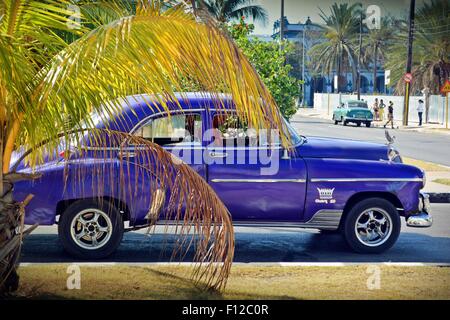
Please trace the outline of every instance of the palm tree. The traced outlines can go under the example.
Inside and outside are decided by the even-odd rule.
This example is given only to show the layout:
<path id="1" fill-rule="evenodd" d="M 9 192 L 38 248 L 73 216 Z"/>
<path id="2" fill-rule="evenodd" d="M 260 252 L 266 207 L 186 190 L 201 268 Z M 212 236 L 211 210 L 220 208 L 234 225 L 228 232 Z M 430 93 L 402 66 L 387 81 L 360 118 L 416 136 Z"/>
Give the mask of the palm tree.
<path id="1" fill-rule="evenodd" d="M 377 72 L 378 62 L 383 64 L 386 58 L 387 51 L 392 44 L 395 34 L 393 26 L 393 20 L 388 17 L 383 17 L 381 20 L 380 28 L 374 28 L 369 30 L 368 35 L 363 38 L 363 43 L 362 47 L 363 55 L 363 63 L 367 65 L 372 62 L 373 78 L 373 93 L 375 93 L 377 89 Z"/>
<path id="2" fill-rule="evenodd" d="M 82 1 L 88 5 L 98 5 L 97 9 L 104 5 L 111 9 L 107 25 L 100 19 L 89 19 L 88 15 L 74 16 L 74 5 L 82 2 L 63 0 L 5 0 L 0 3 L 0 267 L 0 295 L 14 290 L 18 282 L 16 271 L 22 237 L 31 229 L 25 230 L 23 224 L 24 208 L 29 201 L 33 201 L 31 194 L 21 204 L 14 199 L 12 191 L 16 181 L 36 178 L 36 174 L 17 173 L 11 164 L 13 152 L 23 145 L 28 165 L 33 169 L 42 162 L 43 154 L 54 154 L 62 141 L 80 146 L 76 135 L 88 132 L 91 140 L 101 147 L 106 145 L 101 138 L 105 136 L 119 145 L 127 139 L 136 139 L 107 128 L 101 132 L 94 129 L 94 120 L 88 116 L 91 112 L 111 115 L 121 111 L 121 101 L 130 94 L 149 93 L 149 108 L 158 103 L 167 111 L 167 102 L 176 100 L 174 91 L 182 91 L 183 80 L 188 76 L 214 95 L 220 104 L 221 95 L 215 94 L 224 90 L 232 95 L 239 116 L 256 127 L 267 126 L 273 128 L 281 126 L 281 119 L 273 99 L 258 77 L 254 69 L 230 39 L 211 23 L 201 23 L 181 4 L 165 11 L 161 1 L 140 2 L 132 15 L 121 16 L 120 2 L 116 3 L 118 7 L 111 6 L 111 1 Z M 209 186 L 192 170 L 182 163 L 175 163 L 171 157 L 157 145 L 142 141 L 147 145 L 145 157 L 154 160 L 156 169 L 144 168 L 148 175 L 155 176 L 158 184 L 171 190 L 174 210 L 183 202 L 188 209 L 181 219 L 182 235 L 187 236 L 191 224 L 196 225 L 196 260 L 206 262 L 223 262 L 222 264 L 210 263 L 199 267 L 203 271 L 194 273 L 198 279 L 206 279 L 207 284 L 217 288 L 222 288 L 229 273 L 233 254 L 234 239 L 229 213 Z M 95 171 L 80 173 L 80 180 L 85 175 L 103 175 Z M 259 97 L 267 102 L 263 104 L 248 97 Z M 120 185 L 125 193 L 129 186 Z"/>
<path id="3" fill-rule="evenodd" d="M 424 88 L 428 87 L 431 93 L 438 94 L 440 86 L 450 77 L 450 60 L 448 52 L 450 51 L 450 40 L 448 35 L 450 34 L 450 2 L 445 0 L 433 0 L 424 3 L 422 7 L 417 10 L 414 33 L 413 52 L 412 71 L 413 79 L 411 83 L 411 92 L 419 92 Z M 405 87 L 403 79 L 406 66 L 406 59 L 408 31 L 406 25 L 403 25 L 396 39 L 396 44 L 391 47 L 388 53 L 386 69 L 391 69 L 391 78 L 396 85 L 395 90 L 398 93 L 403 93 Z"/>
<path id="4" fill-rule="evenodd" d="M 266 24 L 268 20 L 268 16 L 267 12 L 264 8 L 259 5 L 255 5 L 253 0 L 206 0 L 202 1 L 199 1 L 199 6 L 204 5 L 211 14 L 221 23 L 225 23 L 231 20 L 239 19 L 244 16 L 245 17 L 249 17 L 256 21 L 261 23 Z"/>
<path id="5" fill-rule="evenodd" d="M 356 56 L 354 48 L 354 39 L 359 27 L 359 20 L 356 12 L 358 4 L 349 5 L 345 3 L 337 5 L 336 3 L 331 6 L 331 14 L 327 15 L 321 10 L 321 17 L 326 25 L 318 25 L 323 31 L 325 41 L 315 45 L 310 49 L 309 54 L 312 58 L 312 64 L 315 70 L 324 74 L 330 74 L 335 71 L 340 80 L 343 72 L 351 67 L 354 77 L 356 73 Z"/>

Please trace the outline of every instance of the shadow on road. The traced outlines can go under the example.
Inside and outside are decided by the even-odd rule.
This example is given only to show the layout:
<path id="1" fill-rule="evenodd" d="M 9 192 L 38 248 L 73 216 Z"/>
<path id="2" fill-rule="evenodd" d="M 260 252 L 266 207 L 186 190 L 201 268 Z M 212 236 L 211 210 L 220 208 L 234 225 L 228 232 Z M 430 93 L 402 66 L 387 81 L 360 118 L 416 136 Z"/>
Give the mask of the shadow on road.
<path id="1" fill-rule="evenodd" d="M 411 262 L 450 263 L 450 238 L 444 237 L 434 237 L 417 233 L 402 233 L 395 246 L 383 254 L 368 255 L 353 253 L 348 247 L 340 235 L 326 235 L 317 233 L 297 232 L 283 232 L 270 234 L 256 233 L 236 233 L 235 262 Z M 174 235 L 155 234 L 148 236 L 144 234 L 132 232 L 125 235 L 121 245 L 115 254 L 101 261 L 106 262 L 160 262 L 179 261 L 179 259 L 171 260 L 171 254 L 178 238 Z M 70 262 L 77 261 L 64 252 L 56 235 L 40 234 L 31 234 L 25 241 L 22 252 L 21 262 Z M 194 253 L 192 247 L 183 261 L 191 261 Z"/>

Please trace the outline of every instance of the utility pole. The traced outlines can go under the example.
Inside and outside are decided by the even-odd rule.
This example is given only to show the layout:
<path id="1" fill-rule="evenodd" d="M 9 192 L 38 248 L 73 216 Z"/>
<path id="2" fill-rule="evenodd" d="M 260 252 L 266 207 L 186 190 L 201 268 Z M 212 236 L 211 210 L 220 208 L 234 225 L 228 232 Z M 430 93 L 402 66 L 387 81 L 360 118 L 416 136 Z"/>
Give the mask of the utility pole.
<path id="1" fill-rule="evenodd" d="M 304 105 L 305 95 L 305 48 L 305 34 L 306 22 L 303 29 L 302 49 L 302 82 L 303 80 L 302 89 L 302 106 Z"/>
<path id="2" fill-rule="evenodd" d="M 281 0 L 281 8 L 280 25 L 280 44 L 284 37 L 284 0 Z"/>
<path id="3" fill-rule="evenodd" d="M 361 4 L 360 15 L 359 34 L 359 48 L 357 64 L 357 100 L 360 100 L 361 90 L 361 72 L 360 68 L 361 68 L 360 64 L 362 49 L 362 23 L 363 19 L 362 6 Z"/>
<path id="4" fill-rule="evenodd" d="M 407 64 L 406 69 L 406 73 L 409 74 L 411 73 L 412 63 L 412 53 L 413 45 L 414 29 L 415 7 L 415 0 L 410 0 L 409 24 L 408 43 Z M 405 86 L 405 93 L 403 113 L 403 126 L 408 126 L 409 108 L 410 86 L 410 81 L 406 81 Z"/>

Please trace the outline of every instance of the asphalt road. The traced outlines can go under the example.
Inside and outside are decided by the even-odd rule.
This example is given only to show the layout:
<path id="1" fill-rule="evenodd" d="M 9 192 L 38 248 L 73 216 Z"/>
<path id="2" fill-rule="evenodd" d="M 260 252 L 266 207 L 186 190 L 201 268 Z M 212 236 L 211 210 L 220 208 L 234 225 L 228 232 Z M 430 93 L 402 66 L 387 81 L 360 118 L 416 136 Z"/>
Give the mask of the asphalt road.
<path id="1" fill-rule="evenodd" d="M 315 230 L 309 230 L 278 228 L 235 228 L 236 239 L 235 256 L 235 262 L 413 262 L 436 263 L 450 263 L 450 204 L 432 204 L 434 223 L 432 227 L 424 229 L 410 228 L 403 225 L 401 234 L 395 246 L 383 254 L 369 255 L 352 253 L 340 235 L 328 235 L 322 234 Z M 166 262 L 171 261 L 170 256 L 178 237 L 173 234 L 164 234 L 159 226 L 154 234 L 146 235 L 144 231 L 126 233 L 121 245 L 116 253 L 102 262 Z M 25 239 L 22 254 L 21 262 L 71 262 L 76 261 L 64 252 L 59 242 L 55 227 L 40 227 Z M 192 249 L 183 261 L 192 261 Z"/>
<path id="2" fill-rule="evenodd" d="M 450 134 L 426 133 L 402 130 L 389 130 L 396 138 L 395 146 L 403 156 L 450 166 Z M 353 124 L 349 124 L 348 126 L 336 125 L 330 120 L 322 119 L 313 117 L 297 116 L 290 120 L 292 125 L 303 135 L 339 138 L 370 141 L 386 144 L 384 129 L 376 127 L 367 128 L 363 126 L 357 127 Z"/>

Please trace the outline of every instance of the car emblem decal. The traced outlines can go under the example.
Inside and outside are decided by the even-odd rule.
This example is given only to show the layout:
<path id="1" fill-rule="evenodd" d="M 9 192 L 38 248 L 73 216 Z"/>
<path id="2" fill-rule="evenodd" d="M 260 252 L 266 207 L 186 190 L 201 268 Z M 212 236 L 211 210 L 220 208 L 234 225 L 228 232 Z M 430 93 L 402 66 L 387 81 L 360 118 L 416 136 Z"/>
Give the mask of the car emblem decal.
<path id="1" fill-rule="evenodd" d="M 316 199 L 315 202 L 318 203 L 322 203 L 326 204 L 330 203 L 331 204 L 336 202 L 336 201 L 333 197 L 333 193 L 335 189 L 336 188 L 317 188 L 319 195 L 319 199 Z"/>

